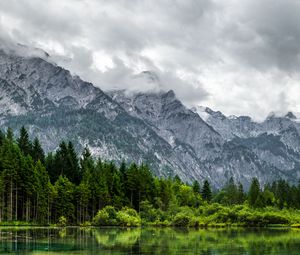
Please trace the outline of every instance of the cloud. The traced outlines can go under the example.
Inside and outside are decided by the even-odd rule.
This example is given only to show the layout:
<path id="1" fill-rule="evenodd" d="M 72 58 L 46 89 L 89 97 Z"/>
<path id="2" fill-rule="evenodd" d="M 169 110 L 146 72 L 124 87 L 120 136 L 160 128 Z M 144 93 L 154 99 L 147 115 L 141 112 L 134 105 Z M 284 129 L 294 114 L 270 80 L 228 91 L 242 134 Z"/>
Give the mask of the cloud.
<path id="1" fill-rule="evenodd" d="M 139 0 L 126 1 L 122 0 L 111 1 L 97 0 L 12 0 L 8 2 L 0 0 L 0 37 L 5 38 L 8 45 L 14 42 L 41 48 L 49 52 L 54 60 L 83 78 L 106 90 L 113 89 L 145 90 L 172 89 L 189 106 L 195 104 L 206 105 L 227 114 L 250 115 L 257 119 L 263 119 L 271 111 L 300 111 L 299 69 L 300 65 L 300 17 L 298 13 L 300 2 L 296 0 L 244 0 L 163 0 L 159 1 Z M 155 84 L 139 73 L 145 70 L 152 70 L 159 78 L 159 84 Z"/>

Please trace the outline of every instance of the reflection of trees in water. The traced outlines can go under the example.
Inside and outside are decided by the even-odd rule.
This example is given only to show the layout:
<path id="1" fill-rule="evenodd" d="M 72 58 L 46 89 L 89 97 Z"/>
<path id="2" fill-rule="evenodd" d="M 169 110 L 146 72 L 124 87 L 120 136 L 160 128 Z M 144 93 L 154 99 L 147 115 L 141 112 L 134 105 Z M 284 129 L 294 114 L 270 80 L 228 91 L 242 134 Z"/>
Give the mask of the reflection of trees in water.
<path id="1" fill-rule="evenodd" d="M 43 254 L 50 251 L 49 255 L 62 250 L 66 254 L 78 251 L 78 254 L 86 254 L 102 252 L 122 252 L 128 254 L 201 254 L 205 255 L 218 254 L 248 254 L 252 255 L 261 254 L 296 254 L 300 245 L 300 231 L 294 230 L 248 229 L 234 229 L 228 230 L 212 229 L 205 230 L 203 229 L 197 230 L 162 228 L 134 228 L 130 229 L 110 228 L 101 229 L 97 228 L 84 229 L 76 228 L 54 229 L 48 228 L 40 229 L 0 229 L 0 254 L 7 254 L 11 252 L 22 251 L 38 251 L 38 254 Z"/>
<path id="2" fill-rule="evenodd" d="M 141 228 L 123 229 L 116 228 L 114 229 L 91 229 L 92 233 L 96 240 L 98 244 L 108 248 L 119 247 L 130 247 L 136 244 L 141 236 L 141 232 L 142 232 Z"/>

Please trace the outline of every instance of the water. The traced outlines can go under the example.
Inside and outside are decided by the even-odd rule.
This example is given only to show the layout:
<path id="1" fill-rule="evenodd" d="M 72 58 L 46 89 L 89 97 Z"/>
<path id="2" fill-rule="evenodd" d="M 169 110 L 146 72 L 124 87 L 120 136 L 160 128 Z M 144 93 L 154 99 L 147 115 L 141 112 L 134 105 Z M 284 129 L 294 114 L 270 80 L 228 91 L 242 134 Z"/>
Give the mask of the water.
<path id="1" fill-rule="evenodd" d="M 105 229 L 92 228 L 88 229 L 72 228 L 59 229 L 49 228 L 0 228 L 0 254 L 32 254 L 39 255 L 46 254 L 51 255 L 78 254 L 82 255 L 89 254 L 162 254 L 166 255 L 171 254 L 201 254 L 205 255 L 228 254 L 232 255 L 239 254 L 255 255 L 270 254 L 291 255 L 300 254 L 300 230 L 284 229 L 242 229 L 220 230 L 216 229 L 202 230 L 195 230 L 173 229 L 166 228 L 158 229 L 146 228 L 142 229 L 138 228 L 134 229 L 104 228 Z"/>

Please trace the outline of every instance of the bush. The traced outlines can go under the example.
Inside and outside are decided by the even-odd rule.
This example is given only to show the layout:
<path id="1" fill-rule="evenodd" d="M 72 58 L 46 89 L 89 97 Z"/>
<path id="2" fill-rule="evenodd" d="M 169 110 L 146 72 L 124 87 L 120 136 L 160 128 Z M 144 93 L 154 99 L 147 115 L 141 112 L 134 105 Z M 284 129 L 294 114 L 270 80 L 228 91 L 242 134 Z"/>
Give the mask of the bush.
<path id="1" fill-rule="evenodd" d="M 133 209 L 125 207 L 124 206 L 121 211 L 117 212 L 116 216 L 117 222 L 118 225 L 121 226 L 131 227 L 140 226 L 141 224 L 141 219 L 137 212 Z"/>
<path id="2" fill-rule="evenodd" d="M 102 226 L 113 226 L 117 225 L 117 221 L 116 219 L 117 213 L 114 207 L 112 206 L 106 206 L 106 207 L 99 211 L 98 212 L 94 218 L 93 221 L 93 225 Z"/>
<path id="3" fill-rule="evenodd" d="M 182 227 L 187 227 L 189 226 L 191 221 L 191 217 L 190 215 L 186 213 L 181 212 L 177 214 L 176 215 L 173 220 L 172 223 L 173 226 Z"/>
<path id="4" fill-rule="evenodd" d="M 67 225 L 67 218 L 65 216 L 61 216 L 58 221 L 58 224 L 56 224 L 60 227 L 66 227 Z"/>
<path id="5" fill-rule="evenodd" d="M 162 211 L 159 209 L 155 209 L 151 203 L 147 201 L 144 201 L 140 203 L 140 215 L 143 221 L 143 222 L 147 223 L 152 222 L 157 222 L 161 220 L 163 215 Z"/>
<path id="6" fill-rule="evenodd" d="M 209 216 L 214 214 L 223 209 L 223 207 L 219 204 L 215 203 L 210 205 L 205 206 L 203 210 L 203 214 L 206 216 Z"/>
<path id="7" fill-rule="evenodd" d="M 280 215 L 272 213 L 266 213 L 264 216 L 264 222 L 266 222 L 266 224 L 288 224 L 289 222 L 289 220 L 285 217 L 282 215 Z"/>
<path id="8" fill-rule="evenodd" d="M 82 223 L 81 222 L 80 227 L 91 227 L 92 224 L 90 223 L 92 222 L 86 221 Z"/>

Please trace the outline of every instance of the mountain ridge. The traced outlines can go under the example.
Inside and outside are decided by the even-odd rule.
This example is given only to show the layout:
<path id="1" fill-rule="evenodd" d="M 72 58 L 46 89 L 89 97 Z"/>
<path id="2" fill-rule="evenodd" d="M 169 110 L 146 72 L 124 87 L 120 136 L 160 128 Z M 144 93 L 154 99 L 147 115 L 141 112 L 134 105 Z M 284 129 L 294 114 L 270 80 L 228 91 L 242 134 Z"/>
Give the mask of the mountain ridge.
<path id="1" fill-rule="evenodd" d="M 300 150 L 299 127 L 296 115 L 288 113 L 286 117 L 272 117 L 259 124 L 247 116 L 229 117 L 206 107 L 205 116 L 194 109 L 189 109 L 178 99 L 173 91 L 165 91 L 139 93 L 120 91 L 105 92 L 66 70 L 40 57 L 22 56 L 0 51 L 0 128 L 10 127 L 17 129 L 24 125 L 28 128 L 31 136 L 37 136 L 45 146 L 46 151 L 54 150 L 62 139 L 72 140 L 79 152 L 87 144 L 94 155 L 108 160 L 145 162 L 150 165 L 156 175 L 167 177 L 177 175 L 185 181 L 208 179 L 215 187 L 219 187 L 231 177 L 247 186 L 255 175 L 261 182 L 265 183 L 273 179 L 283 178 L 293 182 L 300 176 Z M 156 75 L 152 77 L 151 82 L 160 81 Z"/>

